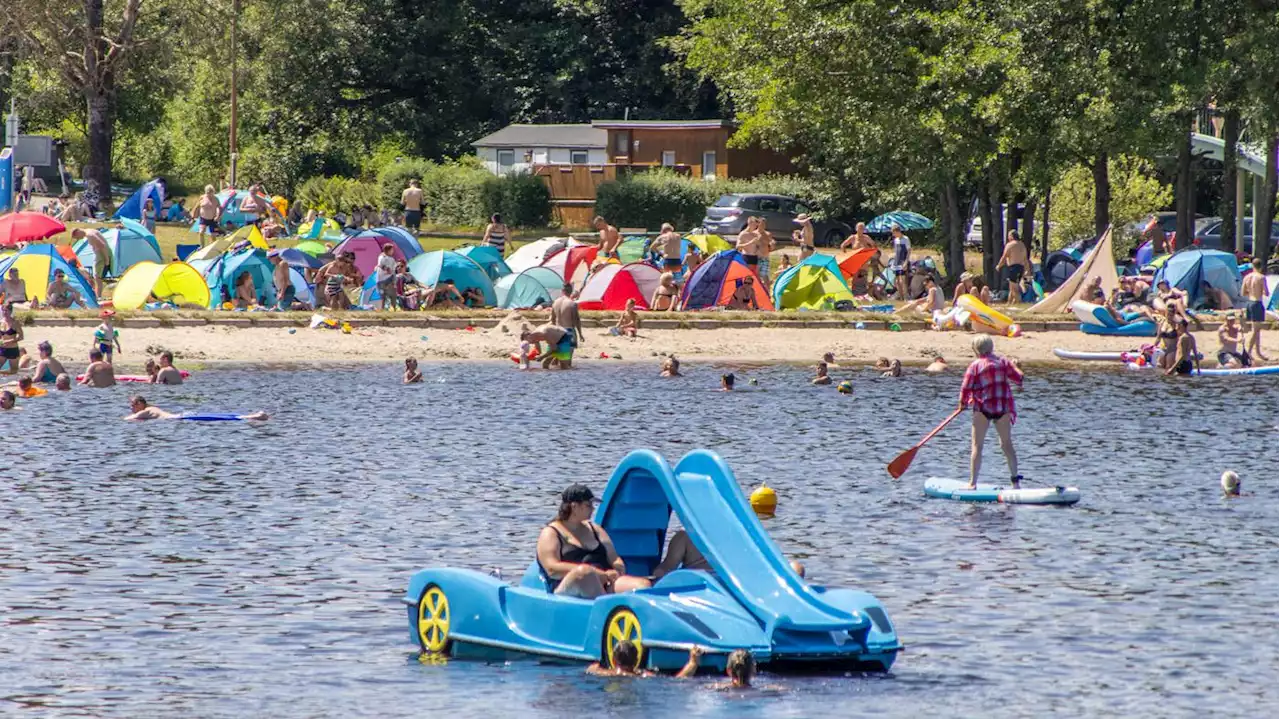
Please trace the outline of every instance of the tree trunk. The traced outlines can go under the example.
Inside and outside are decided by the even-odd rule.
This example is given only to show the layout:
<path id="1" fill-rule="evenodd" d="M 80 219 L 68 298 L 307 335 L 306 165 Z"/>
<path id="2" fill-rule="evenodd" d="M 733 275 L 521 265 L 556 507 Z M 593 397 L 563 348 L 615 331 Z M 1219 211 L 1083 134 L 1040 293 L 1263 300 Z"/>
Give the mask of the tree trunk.
<path id="1" fill-rule="evenodd" d="M 1051 189 L 1047 188 L 1045 193 L 1041 229 L 1042 234 L 1041 241 L 1041 263 L 1045 262 L 1049 254 L 1049 225 L 1051 198 Z"/>
<path id="2" fill-rule="evenodd" d="M 1100 237 L 1105 231 L 1110 222 L 1111 187 L 1110 185 L 1107 153 L 1101 153 L 1095 157 L 1091 168 L 1094 181 L 1095 217 L 1095 237 Z"/>
<path id="3" fill-rule="evenodd" d="M 1272 134 L 1267 139 L 1267 153 L 1265 165 L 1264 192 L 1261 199 L 1262 207 L 1258 222 L 1254 229 L 1254 256 L 1262 259 L 1265 267 L 1274 248 L 1271 243 L 1270 228 L 1276 217 L 1277 203 L 1278 179 L 1280 144 L 1280 136 Z"/>
<path id="4" fill-rule="evenodd" d="M 964 245 L 966 236 L 965 225 L 962 216 L 960 192 L 956 180 L 950 180 L 945 183 L 942 191 L 943 221 L 946 233 L 946 253 L 944 257 L 944 265 L 948 280 L 947 290 L 953 289 L 960 276 L 965 270 Z"/>
<path id="5" fill-rule="evenodd" d="M 1223 127 L 1224 153 L 1222 181 L 1222 200 L 1218 214 L 1222 217 L 1221 234 L 1222 250 L 1233 251 L 1236 246 L 1236 220 L 1239 209 L 1237 205 L 1237 147 L 1240 131 L 1240 115 L 1238 110 L 1230 109 L 1225 112 Z"/>
<path id="6" fill-rule="evenodd" d="M 994 219 L 998 212 L 993 211 L 989 180 L 983 177 L 978 184 L 978 202 L 979 216 L 982 222 L 982 272 L 985 281 L 990 285 L 994 274 L 994 265 L 997 259 L 992 256 Z"/>
<path id="7" fill-rule="evenodd" d="M 1027 197 L 1022 215 L 1021 238 L 1028 249 L 1028 257 L 1031 256 L 1030 248 L 1034 245 L 1035 215 L 1035 199 L 1032 197 Z"/>
<path id="8" fill-rule="evenodd" d="M 113 208 L 110 189 L 113 115 L 111 99 L 104 93 L 95 93 L 92 88 L 86 88 L 87 106 L 89 159 L 82 171 L 87 187 L 94 189 L 99 193 L 101 209 L 108 212 Z"/>
<path id="9" fill-rule="evenodd" d="M 1191 168 L 1192 161 L 1191 140 L 1189 131 L 1184 128 L 1190 127 L 1190 116 L 1180 116 L 1181 120 L 1178 124 L 1182 129 L 1179 134 L 1177 158 L 1177 170 L 1175 184 L 1175 206 L 1177 215 L 1174 245 L 1170 250 L 1174 252 L 1183 247 L 1189 246 L 1192 238 L 1194 207 L 1194 192 Z"/>
<path id="10" fill-rule="evenodd" d="M 1005 230 L 1001 236 L 1001 249 L 1003 250 L 1004 239 L 1007 238 L 1008 232 L 1018 230 L 1020 214 L 1018 210 L 1019 203 L 1023 201 L 1024 197 L 1023 193 L 1017 193 L 1010 191 L 1008 196 L 1009 200 L 1006 210 Z"/>

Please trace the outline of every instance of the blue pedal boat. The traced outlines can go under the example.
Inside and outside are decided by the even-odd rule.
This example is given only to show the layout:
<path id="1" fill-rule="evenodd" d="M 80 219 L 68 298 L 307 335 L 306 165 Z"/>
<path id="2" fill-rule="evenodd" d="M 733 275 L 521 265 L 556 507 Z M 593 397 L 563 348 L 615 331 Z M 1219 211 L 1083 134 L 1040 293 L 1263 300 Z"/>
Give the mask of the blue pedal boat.
<path id="1" fill-rule="evenodd" d="M 521 654 L 559 660 L 609 663 L 615 643 L 628 639 L 640 646 L 640 665 L 656 670 L 675 670 L 684 665 L 691 645 L 705 647 L 704 666 L 722 669 L 730 651 L 748 649 L 760 664 L 804 664 L 887 672 L 903 647 L 881 603 L 866 591 L 810 585 L 798 576 L 765 530 L 721 456 L 706 450 L 692 451 L 673 468 L 653 450 L 635 450 L 615 467 L 593 519 L 608 531 L 629 575 L 649 576 L 661 559 L 673 510 L 714 572 L 678 569 L 646 589 L 586 599 L 551 594 L 544 572 L 535 559 L 516 586 L 479 571 L 444 567 L 419 570 L 411 577 L 404 599 L 410 636 L 424 652 L 459 657 L 498 658 Z"/>

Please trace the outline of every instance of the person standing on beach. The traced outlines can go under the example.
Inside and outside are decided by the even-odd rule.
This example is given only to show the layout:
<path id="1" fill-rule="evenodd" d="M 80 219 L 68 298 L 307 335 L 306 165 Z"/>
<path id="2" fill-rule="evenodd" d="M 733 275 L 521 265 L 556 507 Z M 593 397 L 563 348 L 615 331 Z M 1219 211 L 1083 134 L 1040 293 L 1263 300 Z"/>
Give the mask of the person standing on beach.
<path id="1" fill-rule="evenodd" d="M 682 241 L 681 235 L 675 231 L 673 225 L 669 223 L 662 223 L 661 232 L 655 239 L 655 244 L 663 256 L 663 271 L 674 274 L 680 272 L 682 265 L 681 249 Z"/>
<path id="2" fill-rule="evenodd" d="M 549 320 L 550 324 L 564 328 L 573 335 L 572 340 L 575 347 L 584 343 L 585 337 L 583 332 L 578 304 L 573 296 L 574 290 L 572 283 L 566 281 L 562 288 L 563 294 L 553 302 Z"/>
<path id="3" fill-rule="evenodd" d="M 618 250 L 621 240 L 618 229 L 610 224 L 602 217 L 596 216 L 593 220 L 593 226 L 599 233 L 599 256 L 609 259 L 620 260 Z"/>
<path id="4" fill-rule="evenodd" d="M 495 248 L 500 254 L 505 257 L 508 237 L 508 228 L 503 222 L 500 214 L 494 213 L 491 217 L 490 223 L 486 227 L 482 241 L 483 245 Z"/>
<path id="5" fill-rule="evenodd" d="M 213 185 L 205 185 L 204 193 L 200 198 L 196 206 L 196 214 L 199 225 L 199 239 L 203 246 L 206 231 L 211 240 L 217 231 L 219 221 L 222 215 L 222 206 L 217 197 Z"/>
<path id="6" fill-rule="evenodd" d="M 1010 481 L 1014 489 L 1018 489 L 1023 478 L 1018 472 L 1017 456 L 1012 442 L 1011 431 L 1016 419 L 1016 409 L 1011 384 L 1023 385 L 1023 375 L 1017 361 L 1004 358 L 994 354 L 993 339 L 987 334 L 973 337 L 972 346 L 976 357 L 963 376 L 959 401 L 959 409 L 973 407 L 972 420 L 970 474 L 969 489 L 975 489 L 981 465 L 983 445 L 988 428 L 994 423 L 1010 473 Z"/>
<path id="7" fill-rule="evenodd" d="M 1245 345 L 1245 354 L 1256 354 L 1257 358 L 1264 361 L 1268 359 L 1263 353 L 1260 338 L 1261 329 L 1266 315 L 1264 300 L 1267 290 L 1262 260 L 1256 257 L 1252 262 L 1252 271 L 1244 278 L 1241 288 L 1241 293 L 1248 302 L 1245 309 L 1245 318 L 1249 323 L 1249 337 Z"/>
<path id="8" fill-rule="evenodd" d="M 801 227 L 793 232 L 793 241 L 800 247 L 800 252 L 799 259 L 802 261 L 816 252 L 815 247 L 814 229 L 811 217 L 807 213 L 802 213 L 794 218 L 793 222 L 798 223 Z"/>
<path id="9" fill-rule="evenodd" d="M 1022 289 L 1021 283 L 1029 263 L 1027 250 L 1025 244 L 1021 242 L 1016 231 L 1011 230 L 1008 234 L 1008 238 L 996 267 L 997 272 L 1003 267 L 1007 267 L 1008 298 L 1007 304 L 1012 305 L 1020 301 Z"/>
<path id="10" fill-rule="evenodd" d="M 375 269 L 375 279 L 377 291 L 380 293 L 381 309 L 397 309 L 398 299 L 396 291 L 397 261 L 394 255 L 395 247 L 393 243 L 389 242 L 383 245 L 381 254 L 379 255 Z"/>
<path id="11" fill-rule="evenodd" d="M 254 183 L 248 188 L 246 196 L 241 204 L 240 209 L 245 218 L 245 224 L 260 225 L 268 212 L 269 200 L 264 194 L 260 183 Z"/>
<path id="12" fill-rule="evenodd" d="M 1167 239 L 1165 234 L 1159 223 L 1158 217 L 1153 214 L 1150 218 L 1142 233 L 1143 238 L 1151 244 L 1153 258 L 1166 254 L 1166 243 Z"/>
<path id="13" fill-rule="evenodd" d="M 422 207 L 423 193 L 418 179 L 411 179 L 407 187 L 402 193 L 401 201 L 404 211 L 404 220 L 406 228 L 411 229 L 416 237 L 419 233 L 422 216 Z"/>
<path id="14" fill-rule="evenodd" d="M 104 237 L 100 232 L 94 229 L 87 229 L 77 228 L 72 231 L 72 239 L 77 240 L 83 239 L 91 246 L 94 252 L 94 264 L 92 271 L 95 294 L 100 298 L 103 293 L 105 276 L 111 265 L 112 255 Z"/>
<path id="15" fill-rule="evenodd" d="M 737 237 L 735 249 L 742 254 L 747 268 L 758 275 L 760 259 L 759 255 L 762 236 L 759 230 L 759 219 L 755 216 L 748 216 L 746 225 Z"/>
<path id="16" fill-rule="evenodd" d="M 908 275 L 911 264 L 911 243 L 909 237 L 903 233 L 902 227 L 896 223 L 891 226 L 893 249 L 893 258 L 890 263 L 890 267 L 893 271 L 895 278 L 895 287 L 899 299 L 908 300 Z"/>

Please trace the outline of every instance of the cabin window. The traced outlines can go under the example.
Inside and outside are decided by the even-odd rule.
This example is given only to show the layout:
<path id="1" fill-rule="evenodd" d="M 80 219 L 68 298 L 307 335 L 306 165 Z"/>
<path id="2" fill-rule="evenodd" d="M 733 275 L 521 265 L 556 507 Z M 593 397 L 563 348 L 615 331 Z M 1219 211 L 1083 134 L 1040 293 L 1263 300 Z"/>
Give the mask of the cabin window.
<path id="1" fill-rule="evenodd" d="M 570 152 L 570 164 L 579 165 L 588 164 L 588 151 L 575 151 Z"/>
<path id="2" fill-rule="evenodd" d="M 630 133 L 625 131 L 619 131 L 615 136 L 615 153 L 619 155 L 626 155 L 630 154 Z"/>
<path id="3" fill-rule="evenodd" d="M 515 151 L 511 149 L 498 150 L 497 156 L 499 173 L 504 174 L 509 172 L 513 169 L 515 162 Z"/>
<path id="4" fill-rule="evenodd" d="M 702 164 L 702 177 L 705 179 L 714 179 L 716 175 L 716 153 L 713 151 L 707 151 L 703 153 Z"/>
<path id="5" fill-rule="evenodd" d="M 662 158 L 661 165 L 667 167 L 672 167 L 676 165 L 676 153 L 672 150 L 664 150 L 662 153 Z"/>

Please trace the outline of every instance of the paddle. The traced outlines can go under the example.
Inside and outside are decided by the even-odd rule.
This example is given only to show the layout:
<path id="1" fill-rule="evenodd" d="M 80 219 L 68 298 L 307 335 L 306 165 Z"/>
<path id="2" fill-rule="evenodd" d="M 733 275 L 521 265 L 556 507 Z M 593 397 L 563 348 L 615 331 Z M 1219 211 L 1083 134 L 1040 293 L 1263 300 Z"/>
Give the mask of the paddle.
<path id="1" fill-rule="evenodd" d="M 965 408 L 961 407 L 957 409 L 915 445 L 897 456 L 888 466 L 888 472 L 894 479 L 898 479 L 906 472 L 919 449 L 963 412 Z"/>

